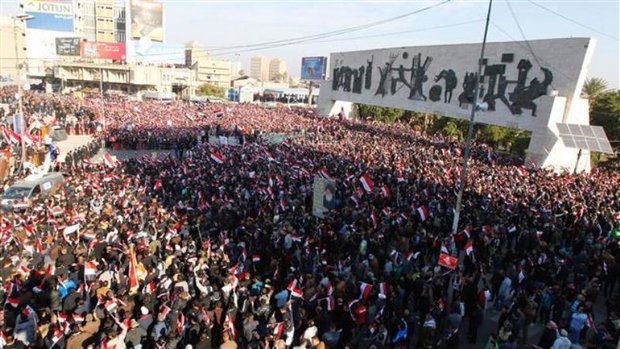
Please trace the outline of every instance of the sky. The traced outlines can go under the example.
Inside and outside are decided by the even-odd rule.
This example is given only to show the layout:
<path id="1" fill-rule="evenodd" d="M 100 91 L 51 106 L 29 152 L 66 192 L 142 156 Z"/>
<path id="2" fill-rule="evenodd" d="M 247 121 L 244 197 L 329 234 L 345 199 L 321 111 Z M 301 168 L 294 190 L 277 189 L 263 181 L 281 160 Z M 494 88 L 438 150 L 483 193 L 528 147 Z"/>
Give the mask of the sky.
<path id="1" fill-rule="evenodd" d="M 286 46 L 249 51 L 243 48 L 227 49 L 222 48 L 252 44 L 330 32 L 397 16 L 439 3 L 442 0 L 385 0 L 363 1 L 343 0 L 337 1 L 315 0 L 161 0 L 165 5 L 165 42 L 170 43 L 184 43 L 194 40 L 205 46 L 212 56 L 241 62 L 244 70 L 248 73 L 250 56 L 261 55 L 270 58 L 280 58 L 287 62 L 289 75 L 299 78 L 301 57 L 314 56 L 328 56 L 332 52 L 380 48 L 463 43 L 478 43 L 482 40 L 488 0 L 454 0 L 427 11 L 377 26 L 338 36 Z M 620 0 L 509 0 L 526 40 L 569 37 L 592 37 L 597 39 L 594 55 L 588 71 L 588 77 L 598 77 L 607 80 L 609 88 L 620 89 L 620 51 L 618 39 L 620 35 Z M 523 36 L 511 14 L 506 0 L 494 0 L 488 36 L 488 42 L 523 40 Z M 0 0 L 0 15 L 12 15 L 19 12 L 18 1 Z M 562 18 L 535 5 L 540 4 L 568 18 Z"/>

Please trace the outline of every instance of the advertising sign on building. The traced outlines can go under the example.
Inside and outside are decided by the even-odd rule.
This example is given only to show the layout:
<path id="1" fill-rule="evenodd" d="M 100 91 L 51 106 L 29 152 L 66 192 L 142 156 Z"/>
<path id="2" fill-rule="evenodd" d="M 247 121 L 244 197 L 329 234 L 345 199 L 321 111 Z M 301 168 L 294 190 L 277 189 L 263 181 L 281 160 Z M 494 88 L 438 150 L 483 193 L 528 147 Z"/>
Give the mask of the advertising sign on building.
<path id="1" fill-rule="evenodd" d="M 56 48 L 56 54 L 64 56 L 80 56 L 80 38 L 76 37 L 66 37 L 62 38 L 55 38 Z"/>
<path id="2" fill-rule="evenodd" d="M 301 80 L 324 80 L 325 78 L 327 61 L 327 57 L 302 57 L 301 72 Z"/>
<path id="3" fill-rule="evenodd" d="M 151 40 L 147 38 L 139 39 L 126 44 L 128 45 L 127 50 L 128 61 L 132 63 L 155 63 L 178 64 L 185 64 L 185 46 L 182 44 L 172 44 L 157 42 Z"/>
<path id="4" fill-rule="evenodd" d="M 27 21 L 27 29 L 38 29 L 65 32 L 74 32 L 73 19 L 74 15 L 73 8 L 73 0 L 24 0 L 24 9 L 29 16 L 30 14 L 33 18 Z"/>
<path id="5" fill-rule="evenodd" d="M 163 4 L 160 3 L 154 0 L 131 0 L 130 4 L 131 18 L 131 37 L 137 39 L 144 38 L 148 38 L 152 40 L 162 42 L 164 37 L 163 18 Z"/>
<path id="6" fill-rule="evenodd" d="M 90 59 L 99 59 L 122 60 L 126 60 L 126 47 L 125 43 L 114 43 L 92 42 L 81 42 L 80 56 L 83 58 Z"/>

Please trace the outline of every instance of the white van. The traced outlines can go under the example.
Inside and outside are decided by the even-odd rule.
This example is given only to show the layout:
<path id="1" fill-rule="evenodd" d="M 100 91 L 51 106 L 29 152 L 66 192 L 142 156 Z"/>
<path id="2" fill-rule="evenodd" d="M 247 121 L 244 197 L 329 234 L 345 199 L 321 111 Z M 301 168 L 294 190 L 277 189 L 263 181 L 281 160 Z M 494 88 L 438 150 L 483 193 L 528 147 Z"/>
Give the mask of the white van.
<path id="1" fill-rule="evenodd" d="M 33 199 L 38 195 L 46 196 L 55 194 L 60 187 L 64 184 L 64 177 L 62 173 L 56 172 L 49 172 L 51 173 L 31 175 L 27 177 L 23 180 L 15 182 L 12 186 L 8 188 L 0 198 L 0 207 L 4 210 L 18 210 L 30 207 Z"/>

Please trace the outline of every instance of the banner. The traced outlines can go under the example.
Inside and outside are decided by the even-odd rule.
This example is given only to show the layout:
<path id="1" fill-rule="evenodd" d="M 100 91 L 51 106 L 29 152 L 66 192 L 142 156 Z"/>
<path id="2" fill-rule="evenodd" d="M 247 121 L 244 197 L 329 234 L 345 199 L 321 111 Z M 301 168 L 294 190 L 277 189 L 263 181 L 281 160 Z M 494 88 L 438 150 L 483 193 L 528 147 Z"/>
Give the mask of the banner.
<path id="1" fill-rule="evenodd" d="M 127 61 L 133 63 L 156 63 L 179 64 L 185 64 L 185 45 L 181 44 L 173 44 L 157 42 L 153 41 L 148 38 L 141 38 L 143 39 L 131 41 L 127 43 Z"/>
<path id="2" fill-rule="evenodd" d="M 74 32 L 73 21 L 74 14 L 73 9 L 73 0 L 26 0 L 24 3 L 24 9 L 27 14 L 33 16 L 33 18 L 27 21 L 26 24 L 28 29 L 37 29 L 66 32 Z"/>
<path id="3" fill-rule="evenodd" d="M 327 58 L 325 57 L 302 57 L 301 72 L 301 80 L 324 80 L 325 78 Z"/>
<path id="4" fill-rule="evenodd" d="M 131 0 L 131 37 L 137 39 L 144 38 L 148 38 L 154 41 L 162 42 L 164 34 L 163 21 L 163 4 L 157 2 L 153 0 Z"/>
<path id="5" fill-rule="evenodd" d="M 125 43 L 114 43 L 92 42 L 82 42 L 80 46 L 80 55 L 82 58 L 93 59 L 101 59 L 122 60 L 126 60 L 126 47 Z"/>
<path id="6" fill-rule="evenodd" d="M 80 56 L 80 37 L 65 37 L 63 38 L 55 38 L 56 49 L 56 53 L 59 55 L 70 56 Z"/>

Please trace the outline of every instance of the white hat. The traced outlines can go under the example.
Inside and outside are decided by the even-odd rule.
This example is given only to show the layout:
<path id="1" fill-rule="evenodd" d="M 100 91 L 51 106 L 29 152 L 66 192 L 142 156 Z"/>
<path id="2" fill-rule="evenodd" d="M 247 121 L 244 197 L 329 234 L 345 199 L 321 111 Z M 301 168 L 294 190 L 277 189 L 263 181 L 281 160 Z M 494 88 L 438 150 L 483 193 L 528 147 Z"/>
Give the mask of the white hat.
<path id="1" fill-rule="evenodd" d="M 145 315 L 149 313 L 149 311 L 146 307 L 142 306 L 140 309 L 142 315 Z"/>

